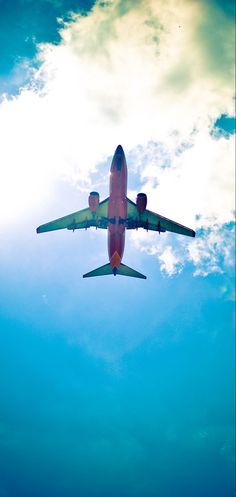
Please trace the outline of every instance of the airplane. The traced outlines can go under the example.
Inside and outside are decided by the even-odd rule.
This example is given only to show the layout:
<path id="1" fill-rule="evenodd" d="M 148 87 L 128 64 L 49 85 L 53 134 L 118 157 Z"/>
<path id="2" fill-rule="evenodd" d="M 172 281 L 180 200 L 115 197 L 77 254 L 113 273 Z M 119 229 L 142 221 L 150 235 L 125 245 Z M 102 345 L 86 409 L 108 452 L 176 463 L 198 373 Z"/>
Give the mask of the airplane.
<path id="1" fill-rule="evenodd" d="M 122 146 L 118 145 L 115 151 L 112 161 L 110 171 L 110 190 L 109 197 L 100 202 L 99 193 L 94 191 L 91 192 L 88 199 L 88 208 L 73 213 L 39 226 L 36 231 L 39 233 L 63 229 L 67 229 L 73 231 L 77 229 L 85 229 L 92 227 L 104 229 L 108 229 L 108 249 L 109 263 L 102 266 L 83 275 L 83 278 L 114 274 L 114 276 L 119 275 L 128 276 L 137 278 L 146 279 L 146 276 L 122 263 L 125 241 L 125 231 L 129 230 L 141 228 L 162 233 L 168 231 L 192 237 L 195 237 L 195 232 L 191 229 L 153 212 L 146 209 L 147 203 L 147 197 L 145 193 L 137 193 L 136 203 L 127 198 L 127 165 L 125 155 Z"/>

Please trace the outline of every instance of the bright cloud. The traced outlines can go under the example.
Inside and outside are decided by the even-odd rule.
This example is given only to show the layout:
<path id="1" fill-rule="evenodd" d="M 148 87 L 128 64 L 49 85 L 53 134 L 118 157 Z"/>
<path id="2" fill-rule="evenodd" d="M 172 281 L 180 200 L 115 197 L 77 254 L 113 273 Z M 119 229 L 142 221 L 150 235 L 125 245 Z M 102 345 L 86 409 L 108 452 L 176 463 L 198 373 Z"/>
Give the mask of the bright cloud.
<path id="1" fill-rule="evenodd" d="M 202 236 L 195 239 L 193 243 L 188 245 L 188 259 L 194 264 L 196 268 L 194 275 L 206 276 L 210 273 L 216 272 L 221 273 L 230 268 L 234 270 L 235 264 L 235 230 L 234 225 L 230 227 L 228 226 L 220 226 L 216 224 L 204 231 Z"/>
<path id="2" fill-rule="evenodd" d="M 118 143 L 122 143 L 127 153 L 132 152 L 132 168 L 139 171 L 142 187 L 148 194 L 150 208 L 195 228 L 198 215 L 197 226 L 208 230 L 214 220 L 220 230 L 224 223 L 232 221 L 234 200 L 234 139 L 213 139 L 210 132 L 214 122 L 222 113 L 233 115 L 234 70 L 233 22 L 214 5 L 208 6 L 203 2 L 183 1 L 178 2 L 146 0 L 133 3 L 115 0 L 107 3 L 98 2 L 87 16 L 74 15 L 61 29 L 61 43 L 57 45 L 47 44 L 40 45 L 38 57 L 40 63 L 29 88 L 13 99 L 3 101 L 0 107 L 0 128 L 3 145 L 0 150 L 1 172 L 1 207 L 7 210 L 9 216 L 4 219 L 17 223 L 17 215 L 24 215 L 30 209 L 34 209 L 43 198 L 46 203 L 48 193 L 59 176 L 85 189 L 90 189 L 91 176 L 100 162 L 110 156 Z M 158 252 L 162 267 L 171 274 L 177 270 L 179 259 L 171 247 L 164 244 L 162 253 Z M 154 250 L 155 242 L 150 242 L 148 250 Z M 199 265 L 202 252 L 198 245 Z"/>
<path id="3" fill-rule="evenodd" d="M 235 264 L 235 228 L 234 223 L 227 225 L 221 225 L 216 223 L 211 226 L 200 230 L 197 237 L 193 240 L 187 239 L 179 236 L 175 238 L 174 246 L 169 245 L 172 240 L 171 235 L 166 234 L 159 237 L 152 233 L 133 233 L 132 238 L 135 245 L 136 249 L 155 257 L 160 263 L 160 270 L 165 274 L 172 276 L 181 272 L 185 263 L 190 262 L 194 267 L 194 276 L 206 276 L 211 273 L 222 273 L 229 270 L 234 270 Z"/>
<path id="4" fill-rule="evenodd" d="M 161 271 L 165 271 L 167 274 L 171 276 L 175 274 L 180 272 L 182 268 L 180 260 L 178 259 L 171 246 L 167 246 L 164 251 L 159 257 L 159 259 L 161 263 L 160 267 Z"/>

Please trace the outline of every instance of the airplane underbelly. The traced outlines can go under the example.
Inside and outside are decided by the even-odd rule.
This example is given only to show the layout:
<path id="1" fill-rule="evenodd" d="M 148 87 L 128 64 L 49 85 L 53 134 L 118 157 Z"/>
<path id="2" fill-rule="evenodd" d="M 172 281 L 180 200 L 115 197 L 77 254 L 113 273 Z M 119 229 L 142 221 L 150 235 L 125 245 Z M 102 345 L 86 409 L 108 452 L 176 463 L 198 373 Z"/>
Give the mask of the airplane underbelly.
<path id="1" fill-rule="evenodd" d="M 125 222 L 127 215 L 127 203 L 126 196 L 119 197 L 115 197 L 111 196 L 109 201 L 108 208 L 108 216 L 110 221 L 108 225 L 108 250 L 109 258 L 110 262 L 118 267 L 120 263 L 123 256 L 125 241 Z"/>
<path id="2" fill-rule="evenodd" d="M 109 259 L 111 262 L 111 260 L 117 252 L 119 258 L 119 263 L 120 263 L 123 256 L 125 243 L 125 231 L 124 229 L 122 233 L 116 232 L 117 233 L 112 233 L 108 232 L 108 249 Z"/>
<path id="3" fill-rule="evenodd" d="M 108 218 L 110 219 L 117 218 L 126 219 L 127 215 L 127 200 L 125 195 L 124 195 L 120 197 L 116 197 L 112 195 L 109 200 L 108 207 Z"/>

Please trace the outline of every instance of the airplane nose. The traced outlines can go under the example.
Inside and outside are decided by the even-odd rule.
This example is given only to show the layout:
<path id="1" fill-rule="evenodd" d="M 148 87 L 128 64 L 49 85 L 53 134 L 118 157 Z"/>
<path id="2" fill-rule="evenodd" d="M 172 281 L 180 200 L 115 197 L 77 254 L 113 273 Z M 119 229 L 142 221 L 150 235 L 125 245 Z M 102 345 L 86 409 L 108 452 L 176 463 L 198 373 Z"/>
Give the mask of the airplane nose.
<path id="1" fill-rule="evenodd" d="M 124 153 L 123 149 L 121 145 L 118 145 L 116 149 L 116 152 L 114 153 L 120 154 L 124 154 Z"/>

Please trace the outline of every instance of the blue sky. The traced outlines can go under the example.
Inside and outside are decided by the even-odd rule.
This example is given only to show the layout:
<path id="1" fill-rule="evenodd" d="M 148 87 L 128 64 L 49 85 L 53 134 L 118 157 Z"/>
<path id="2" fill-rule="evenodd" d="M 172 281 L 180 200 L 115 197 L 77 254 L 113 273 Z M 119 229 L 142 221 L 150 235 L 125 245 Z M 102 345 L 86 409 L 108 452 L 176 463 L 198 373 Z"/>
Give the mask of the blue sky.
<path id="1" fill-rule="evenodd" d="M 234 15 L 232 2 L 128 2 L 82 2 L 57 0 L 19 1 L 0 2 L 0 53 L 0 130 L 2 141 L 0 152 L 0 197 L 1 211 L 0 260 L 0 392 L 0 497 L 75 497 L 165 497 L 234 496 L 234 347 L 235 291 L 234 248 L 235 239 L 234 166 Z M 71 232 L 65 231 L 36 235 L 35 228 L 40 224 L 87 206 L 89 190 L 99 190 L 101 199 L 108 195 L 108 174 L 112 156 L 119 142 L 124 146 L 128 165 L 130 198 L 134 199 L 137 191 L 147 192 L 149 208 L 195 229 L 198 234 L 194 240 L 169 234 L 127 233 L 124 262 L 147 275 L 147 281 L 107 277 L 82 280 L 82 274 L 108 262 L 106 233 L 93 230 Z"/>

